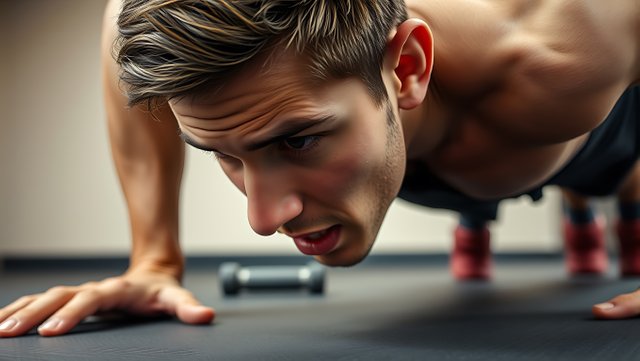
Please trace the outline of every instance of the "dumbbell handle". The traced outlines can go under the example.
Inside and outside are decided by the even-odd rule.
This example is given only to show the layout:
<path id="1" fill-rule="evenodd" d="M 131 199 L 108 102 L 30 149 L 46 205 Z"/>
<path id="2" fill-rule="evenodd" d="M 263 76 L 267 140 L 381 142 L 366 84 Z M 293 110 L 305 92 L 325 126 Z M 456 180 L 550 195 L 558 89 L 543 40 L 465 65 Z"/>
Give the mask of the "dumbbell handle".
<path id="1" fill-rule="evenodd" d="M 267 266 L 255 266 L 242 268 L 237 275 L 237 280 L 242 287 L 253 289 L 264 288 L 298 288 L 307 284 L 311 274 L 309 269 L 304 267 Z"/>
<path id="2" fill-rule="evenodd" d="M 224 294 L 229 295 L 237 294 L 240 289 L 272 289 L 295 288 L 307 288 L 311 293 L 320 294 L 324 292 L 324 284 L 325 272 L 324 267 L 315 262 L 311 262 L 305 267 L 281 266 L 254 266 L 242 268 L 239 263 L 227 262 L 220 265 L 219 274 Z"/>

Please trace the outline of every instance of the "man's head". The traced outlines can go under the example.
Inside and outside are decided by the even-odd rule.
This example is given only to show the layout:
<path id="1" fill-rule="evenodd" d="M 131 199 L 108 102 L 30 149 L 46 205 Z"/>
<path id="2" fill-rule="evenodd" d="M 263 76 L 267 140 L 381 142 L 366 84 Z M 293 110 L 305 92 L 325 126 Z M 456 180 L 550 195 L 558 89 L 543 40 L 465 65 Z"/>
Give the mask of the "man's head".
<path id="1" fill-rule="evenodd" d="M 414 20 L 402 21 L 406 17 L 401 1 L 266 1 L 126 1 L 120 20 L 119 59 L 131 103 L 166 98 L 177 120 L 184 139 L 195 147 L 214 151 L 226 175 L 247 196 L 249 223 L 257 233 L 267 235 L 279 231 L 291 236 L 300 250 L 329 265 L 349 265 L 360 261 L 369 252 L 390 204 L 397 194 L 404 174 L 405 148 L 402 127 L 398 118 L 398 108 L 413 108 L 424 99 L 432 64 L 431 37 L 426 24 Z"/>

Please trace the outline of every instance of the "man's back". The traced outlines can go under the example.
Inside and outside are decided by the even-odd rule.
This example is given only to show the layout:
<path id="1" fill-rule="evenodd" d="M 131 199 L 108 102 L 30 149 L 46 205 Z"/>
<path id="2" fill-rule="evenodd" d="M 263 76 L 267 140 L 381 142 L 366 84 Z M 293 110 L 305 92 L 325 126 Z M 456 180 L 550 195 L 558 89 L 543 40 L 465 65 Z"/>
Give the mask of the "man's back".
<path id="1" fill-rule="evenodd" d="M 625 89 L 640 79 L 639 62 L 639 1 L 617 0 L 614 4 L 577 1 L 457 1 L 408 1 L 410 8 L 426 20 L 434 33 L 435 57 L 432 93 L 420 115 L 430 114 L 428 107 L 439 107 L 438 116 L 426 122 L 421 134 L 428 137 L 435 124 L 443 129 L 438 146 L 413 158 L 427 164 L 432 172 L 463 192 L 479 198 L 503 197 L 518 194 L 541 184 L 564 166 L 586 141 L 589 132 L 603 121 Z"/>

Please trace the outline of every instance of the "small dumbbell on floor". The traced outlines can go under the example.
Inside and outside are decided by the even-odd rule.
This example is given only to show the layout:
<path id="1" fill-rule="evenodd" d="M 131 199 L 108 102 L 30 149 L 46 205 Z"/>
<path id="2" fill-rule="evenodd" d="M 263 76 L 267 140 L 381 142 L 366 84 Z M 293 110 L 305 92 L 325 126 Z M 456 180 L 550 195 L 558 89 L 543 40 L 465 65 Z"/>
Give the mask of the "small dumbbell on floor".
<path id="1" fill-rule="evenodd" d="M 222 289 L 225 295 L 234 295 L 243 289 L 259 289 L 263 290 L 276 289 L 294 289 L 305 288 L 314 294 L 322 294 L 324 291 L 325 273 L 325 267 L 315 262 L 311 262 L 304 266 L 260 266 L 242 267 L 239 263 L 227 262 L 220 265 L 218 276 L 222 285 Z"/>

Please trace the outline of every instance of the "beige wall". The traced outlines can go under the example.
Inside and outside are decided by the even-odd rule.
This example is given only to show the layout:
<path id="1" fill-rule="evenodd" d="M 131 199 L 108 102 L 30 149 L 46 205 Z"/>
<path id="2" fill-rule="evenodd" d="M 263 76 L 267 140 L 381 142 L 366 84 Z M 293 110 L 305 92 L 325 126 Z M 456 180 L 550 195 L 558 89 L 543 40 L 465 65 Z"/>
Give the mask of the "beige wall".
<path id="1" fill-rule="evenodd" d="M 0 28 L 3 37 L 1 85 L 0 180 L 0 255 L 95 255 L 126 254 L 129 241 L 125 210 L 109 154 L 98 75 L 100 23 L 104 0 L 23 0 L 19 1 L 0 1 Z M 281 237 L 259 237 L 252 233 L 246 220 L 244 199 L 221 174 L 213 160 L 197 151 L 189 150 L 182 205 L 182 232 L 185 251 L 189 254 L 259 253 L 295 254 L 291 241 Z M 507 203 L 502 207 L 502 222 L 494 227 L 494 248 L 498 251 L 547 251 L 558 249 L 557 194 L 552 191 L 545 201 L 533 206 L 525 200 Z M 373 252 L 420 252 L 449 250 L 449 235 L 454 222 L 453 214 L 441 211 L 428 211 L 398 202 L 392 208 Z"/>

